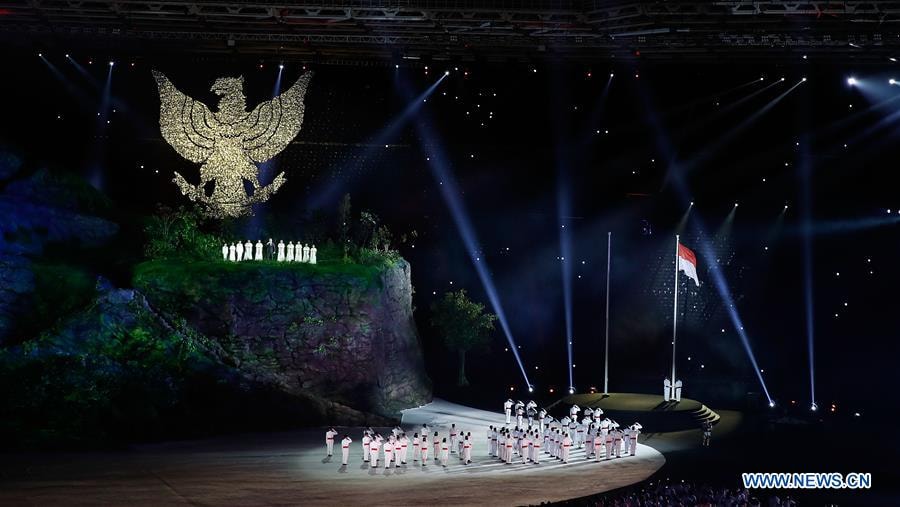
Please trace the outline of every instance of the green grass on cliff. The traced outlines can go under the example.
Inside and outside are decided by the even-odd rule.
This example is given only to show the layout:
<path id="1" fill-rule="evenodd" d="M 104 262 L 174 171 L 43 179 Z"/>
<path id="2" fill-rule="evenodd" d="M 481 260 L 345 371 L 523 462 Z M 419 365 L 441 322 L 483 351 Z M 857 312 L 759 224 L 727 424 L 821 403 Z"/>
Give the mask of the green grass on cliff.
<path id="1" fill-rule="evenodd" d="M 336 276 L 363 280 L 368 283 L 375 282 L 384 266 L 371 266 L 339 261 L 321 263 L 314 265 L 299 263 L 281 263 L 273 261 L 265 261 L 227 262 L 219 260 L 213 261 L 188 261 L 184 259 L 168 259 L 144 262 L 135 267 L 134 281 L 136 287 L 140 287 L 145 280 L 162 278 L 171 279 L 190 279 L 200 277 L 206 278 L 227 275 L 253 275 L 263 273 L 291 272 L 307 275 L 311 278 L 325 276 Z"/>

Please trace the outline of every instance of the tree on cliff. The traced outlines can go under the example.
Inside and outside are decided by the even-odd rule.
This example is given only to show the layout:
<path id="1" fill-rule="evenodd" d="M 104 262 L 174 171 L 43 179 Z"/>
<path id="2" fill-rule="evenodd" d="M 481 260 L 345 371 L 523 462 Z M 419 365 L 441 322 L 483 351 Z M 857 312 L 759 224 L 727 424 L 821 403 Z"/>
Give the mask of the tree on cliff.
<path id="1" fill-rule="evenodd" d="M 490 332 L 493 331 L 496 315 L 484 312 L 484 305 L 472 301 L 468 298 L 465 289 L 445 293 L 442 299 L 432 305 L 432 325 L 439 330 L 448 348 L 457 350 L 459 357 L 458 386 L 465 386 L 469 384 L 465 374 L 465 363 L 466 353 L 474 348 L 487 346 L 490 339 Z"/>

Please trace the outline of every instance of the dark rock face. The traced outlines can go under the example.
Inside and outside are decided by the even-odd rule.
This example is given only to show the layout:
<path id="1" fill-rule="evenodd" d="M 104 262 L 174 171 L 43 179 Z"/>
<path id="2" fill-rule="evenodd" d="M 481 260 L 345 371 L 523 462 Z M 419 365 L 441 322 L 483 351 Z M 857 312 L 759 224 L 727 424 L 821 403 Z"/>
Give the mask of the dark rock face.
<path id="1" fill-rule="evenodd" d="M 168 314 L 183 317 L 190 326 L 218 343 L 226 356 L 220 359 L 258 381 L 277 384 L 287 393 L 311 395 L 362 411 L 388 417 L 398 417 L 399 410 L 427 403 L 431 398 L 430 382 L 427 377 L 412 313 L 412 292 L 409 264 L 401 260 L 388 267 L 368 268 L 372 272 L 363 274 L 304 265 L 206 263 L 206 269 L 195 266 L 184 268 L 176 275 L 160 266 L 153 266 L 136 277 L 135 283 L 153 305 Z"/>
<path id="2" fill-rule="evenodd" d="M 31 263 L 20 255 L 8 254 L 0 250 L 0 345 L 15 326 L 15 319 L 28 311 L 27 297 L 32 291 L 34 287 L 34 277 L 31 269 Z"/>

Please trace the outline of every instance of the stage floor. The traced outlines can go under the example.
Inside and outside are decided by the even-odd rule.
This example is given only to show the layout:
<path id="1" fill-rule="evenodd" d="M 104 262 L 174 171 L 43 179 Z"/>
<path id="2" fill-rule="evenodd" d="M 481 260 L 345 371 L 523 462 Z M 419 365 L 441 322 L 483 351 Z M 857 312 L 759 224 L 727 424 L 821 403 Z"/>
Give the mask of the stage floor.
<path id="1" fill-rule="evenodd" d="M 546 460 L 539 465 L 518 463 L 507 465 L 487 456 L 486 427 L 503 421 L 503 415 L 436 400 L 427 406 L 404 411 L 403 426 L 411 433 L 424 422 L 442 427 L 454 423 L 463 430 L 472 432 L 475 441 L 472 464 L 465 466 L 453 455 L 446 469 L 431 460 L 426 468 L 410 461 L 406 467 L 370 470 L 361 460 L 360 428 L 346 429 L 353 440 L 349 467 L 341 468 L 338 444 L 330 461 L 324 459 L 324 431 L 312 430 L 241 436 L 138 447 L 122 452 L 40 453 L 3 456 L 0 505 L 123 505 L 134 506 L 185 505 L 391 505 L 453 504 L 458 505 L 521 505 L 574 498 L 610 490 L 644 480 L 665 464 L 664 456 L 649 446 L 639 444 L 637 456 L 598 462 L 584 460 L 584 450 L 575 450 L 568 465 Z"/>

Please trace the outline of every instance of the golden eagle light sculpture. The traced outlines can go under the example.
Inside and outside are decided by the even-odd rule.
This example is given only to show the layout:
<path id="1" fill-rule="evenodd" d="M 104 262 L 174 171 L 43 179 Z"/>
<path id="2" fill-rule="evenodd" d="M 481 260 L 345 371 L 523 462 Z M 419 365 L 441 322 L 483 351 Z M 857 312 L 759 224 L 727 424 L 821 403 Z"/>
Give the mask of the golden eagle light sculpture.
<path id="1" fill-rule="evenodd" d="M 260 186 L 256 163 L 265 162 L 281 152 L 300 131 L 304 114 L 304 99 L 312 73 L 307 72 L 284 93 L 247 111 L 243 89 L 243 77 L 217 79 L 210 90 L 220 97 L 217 111 L 213 112 L 203 103 L 189 97 L 177 89 L 165 75 L 154 70 L 153 74 L 158 85 L 160 97 L 160 125 L 163 138 L 183 157 L 200 165 L 200 184 L 191 184 L 176 171 L 174 181 L 185 196 L 202 204 L 207 215 L 216 218 L 235 217 L 251 213 L 251 205 L 268 200 L 285 182 L 284 173 L 279 173 L 269 185 Z M 211 181 L 215 185 L 208 195 L 205 189 Z M 245 188 L 245 181 L 252 185 L 252 193 Z"/>

